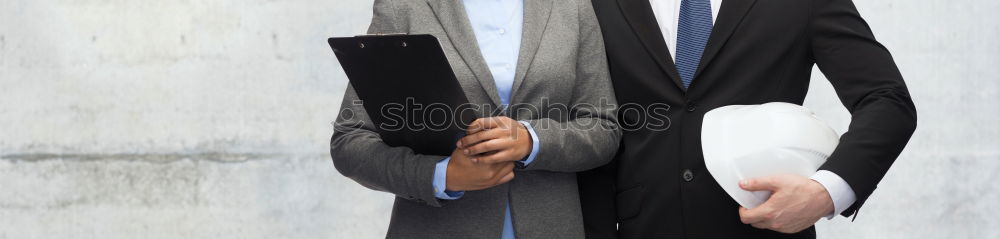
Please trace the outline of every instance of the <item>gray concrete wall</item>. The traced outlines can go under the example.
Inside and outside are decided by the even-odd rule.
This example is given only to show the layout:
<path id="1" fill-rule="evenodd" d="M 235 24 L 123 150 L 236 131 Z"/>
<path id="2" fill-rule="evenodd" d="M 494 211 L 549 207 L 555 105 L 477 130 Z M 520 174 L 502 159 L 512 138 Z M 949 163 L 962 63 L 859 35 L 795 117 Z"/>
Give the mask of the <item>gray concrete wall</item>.
<path id="1" fill-rule="evenodd" d="M 346 80 L 324 38 L 362 33 L 370 17 L 371 1 L 232 1 L 139 1 L 109 0 L 51 1 L 5 0 L 0 3 L 0 238 L 376 238 L 384 236 L 392 195 L 370 191 L 336 173 L 326 153 L 331 120 L 335 117 Z M 1000 238 L 1000 186 L 992 176 L 1000 171 L 1000 93 L 1000 16 L 1000 1 L 855 0 L 879 39 L 891 49 L 920 110 L 919 130 L 855 222 L 842 218 L 818 223 L 821 238 Z M 818 69 L 806 104 L 843 133 L 850 119 Z"/>

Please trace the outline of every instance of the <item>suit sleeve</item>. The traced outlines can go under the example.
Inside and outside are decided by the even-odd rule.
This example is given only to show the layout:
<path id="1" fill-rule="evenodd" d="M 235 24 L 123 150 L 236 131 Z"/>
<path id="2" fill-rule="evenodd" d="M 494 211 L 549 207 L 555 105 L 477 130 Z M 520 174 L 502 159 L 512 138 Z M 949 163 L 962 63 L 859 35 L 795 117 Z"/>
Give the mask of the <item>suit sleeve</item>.
<path id="1" fill-rule="evenodd" d="M 441 156 L 422 155 L 416 154 L 408 147 L 390 147 L 381 140 L 353 88 L 348 86 L 337 118 L 334 124 L 334 132 L 331 139 L 330 150 L 335 167 L 343 175 L 370 189 L 392 193 L 399 197 L 439 207 L 441 202 L 435 198 L 433 180 L 436 163 L 442 160 Z M 393 7 L 391 0 L 376 0 L 374 6 L 374 14 L 368 33 L 395 33 L 406 32 L 394 18 L 399 15 L 398 10 Z"/>
<path id="2" fill-rule="evenodd" d="M 851 0 L 814 0 L 810 30 L 810 43 L 814 60 L 832 84 L 844 106 L 848 109 L 852 116 L 848 131 L 841 137 L 840 144 L 820 170 L 828 170 L 842 177 L 850 186 L 857 196 L 857 201 L 841 214 L 847 217 L 856 213 L 880 181 L 904 148 L 916 127 L 916 110 L 903 79 L 888 50 L 875 39 L 869 26 L 861 16 Z"/>
<path id="3" fill-rule="evenodd" d="M 577 49 L 576 76 L 575 85 L 572 86 L 573 96 L 571 103 L 567 108 L 568 120 L 558 121 L 551 118 L 544 118 L 528 121 L 535 131 L 540 142 L 540 148 L 535 160 L 530 164 L 526 165 L 525 170 L 543 170 L 561 172 L 578 172 L 598 167 L 607 163 L 611 160 L 618 148 L 621 132 L 618 126 L 615 110 L 617 104 L 609 77 L 607 61 L 602 35 L 590 0 L 578 0 L 580 42 Z"/>

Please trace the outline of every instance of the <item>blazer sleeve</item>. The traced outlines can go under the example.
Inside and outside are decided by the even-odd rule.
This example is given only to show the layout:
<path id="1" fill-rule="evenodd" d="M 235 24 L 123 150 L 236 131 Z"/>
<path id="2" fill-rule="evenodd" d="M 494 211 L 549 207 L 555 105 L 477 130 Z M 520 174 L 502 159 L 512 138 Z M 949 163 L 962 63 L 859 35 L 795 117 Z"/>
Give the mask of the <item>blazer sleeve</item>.
<path id="1" fill-rule="evenodd" d="M 590 0 L 577 0 L 579 19 L 579 29 L 580 41 L 577 49 L 576 80 L 572 87 L 573 97 L 568 108 L 568 120 L 562 121 L 545 118 L 528 121 L 534 129 L 540 141 L 540 149 L 534 161 L 526 166 L 524 170 L 543 170 L 561 172 L 578 172 L 598 167 L 609 162 L 617 151 L 621 135 L 615 111 L 617 104 L 609 76 L 607 60 L 602 35 Z"/>
<path id="2" fill-rule="evenodd" d="M 832 84 L 844 106 L 848 109 L 852 116 L 848 131 L 840 138 L 840 144 L 820 170 L 828 170 L 842 177 L 850 186 L 857 196 L 856 202 L 843 212 L 844 216 L 854 215 L 872 192 L 904 148 L 916 127 L 916 110 L 903 79 L 888 50 L 876 40 L 869 26 L 861 16 L 851 0 L 814 0 L 810 30 L 810 40 L 812 56 L 820 69 Z"/>
<path id="3" fill-rule="evenodd" d="M 334 132 L 331 139 L 330 150 L 335 167 L 343 175 L 370 189 L 392 193 L 399 197 L 427 204 L 431 206 L 440 207 L 441 203 L 434 197 L 433 180 L 435 164 L 444 158 L 440 156 L 420 155 L 406 147 L 390 147 L 381 140 L 353 88 L 348 86 L 341 104 L 341 109 L 334 124 Z M 373 17 L 368 33 L 406 33 L 405 29 L 400 28 L 405 24 L 394 19 L 399 13 L 390 0 L 375 0 Z"/>

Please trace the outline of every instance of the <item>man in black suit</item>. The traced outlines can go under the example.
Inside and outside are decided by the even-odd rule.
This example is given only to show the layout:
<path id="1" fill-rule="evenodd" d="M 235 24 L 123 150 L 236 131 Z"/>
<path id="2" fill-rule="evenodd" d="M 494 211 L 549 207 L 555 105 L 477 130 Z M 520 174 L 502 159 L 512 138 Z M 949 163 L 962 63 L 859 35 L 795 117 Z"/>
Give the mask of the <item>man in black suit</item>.
<path id="1" fill-rule="evenodd" d="M 621 109 L 619 117 L 624 133 L 617 157 L 611 164 L 579 175 L 580 192 L 588 238 L 815 238 L 814 223 L 824 217 L 855 215 L 904 147 L 916 126 L 916 112 L 904 82 L 887 49 L 877 41 L 851 0 L 592 0 L 605 38 L 610 71 L 618 101 L 623 107 L 669 105 L 665 119 L 656 119 L 660 115 Z M 719 106 L 776 102 L 803 103 L 814 64 L 818 65 L 834 87 L 842 103 L 852 113 L 852 121 L 834 153 L 813 177 L 779 176 L 760 178 L 740 183 L 748 191 L 774 191 L 772 197 L 760 206 L 749 210 L 742 208 L 726 194 L 705 168 L 700 140 L 702 119 L 706 112 Z M 670 122 L 666 129 L 639 127 L 649 122 Z"/>

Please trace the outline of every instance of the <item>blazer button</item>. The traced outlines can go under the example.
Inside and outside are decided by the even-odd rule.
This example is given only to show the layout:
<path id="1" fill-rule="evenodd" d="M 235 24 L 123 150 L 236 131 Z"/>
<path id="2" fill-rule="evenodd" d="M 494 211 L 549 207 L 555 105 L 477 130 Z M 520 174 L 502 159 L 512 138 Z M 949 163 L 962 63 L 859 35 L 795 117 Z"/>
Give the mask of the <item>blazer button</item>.
<path id="1" fill-rule="evenodd" d="M 686 182 L 690 182 L 692 181 L 694 176 L 692 171 L 689 169 L 685 169 L 682 174 L 683 178 Z"/>
<path id="2" fill-rule="evenodd" d="M 692 112 L 696 110 L 697 109 L 696 106 L 695 102 L 691 101 L 689 101 L 686 106 L 686 110 L 689 112 Z"/>

